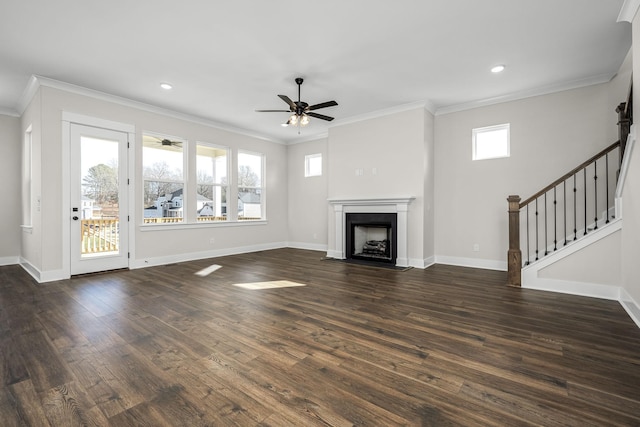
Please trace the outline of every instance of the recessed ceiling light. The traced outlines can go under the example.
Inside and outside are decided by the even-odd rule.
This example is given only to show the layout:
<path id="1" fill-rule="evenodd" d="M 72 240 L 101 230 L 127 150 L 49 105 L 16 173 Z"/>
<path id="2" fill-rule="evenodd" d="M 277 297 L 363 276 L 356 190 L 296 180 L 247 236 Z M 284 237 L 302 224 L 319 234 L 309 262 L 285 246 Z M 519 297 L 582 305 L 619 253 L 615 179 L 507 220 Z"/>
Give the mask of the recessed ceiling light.
<path id="1" fill-rule="evenodd" d="M 498 73 L 502 72 L 505 68 L 505 66 L 503 65 L 497 65 L 491 68 L 491 70 L 492 73 Z"/>
<path id="2" fill-rule="evenodd" d="M 168 83 L 164 82 L 165 83 L 161 83 L 160 86 L 163 89 L 168 90 L 172 89 L 172 85 Z"/>

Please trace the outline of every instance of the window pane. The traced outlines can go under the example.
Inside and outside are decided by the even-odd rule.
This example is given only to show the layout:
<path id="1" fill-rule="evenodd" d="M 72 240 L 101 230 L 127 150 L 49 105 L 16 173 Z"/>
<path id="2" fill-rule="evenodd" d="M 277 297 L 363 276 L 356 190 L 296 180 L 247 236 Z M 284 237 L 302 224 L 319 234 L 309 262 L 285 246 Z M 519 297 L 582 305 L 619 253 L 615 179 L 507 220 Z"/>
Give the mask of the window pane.
<path id="1" fill-rule="evenodd" d="M 143 178 L 148 179 L 168 181 L 183 181 L 183 143 L 179 141 L 173 141 L 151 136 L 143 135 Z"/>
<path id="2" fill-rule="evenodd" d="M 254 188 L 239 188 L 238 195 L 238 220 L 257 220 L 262 219 L 262 215 L 261 190 Z"/>
<path id="3" fill-rule="evenodd" d="M 483 128 L 473 129 L 473 152 L 472 159 L 477 160 L 508 157 L 510 153 L 509 142 L 509 124 L 500 125 Z"/>
<path id="4" fill-rule="evenodd" d="M 144 215 L 144 223 L 161 223 L 182 222 L 183 212 L 183 183 L 171 183 L 156 181 L 144 181 L 145 202 Z"/>
<path id="5" fill-rule="evenodd" d="M 144 187 L 144 223 L 174 223 L 183 221 L 184 211 L 183 203 L 184 197 L 184 158 L 183 153 L 184 143 L 178 140 L 147 135 L 143 135 L 143 143 L 142 156 Z"/>
<path id="6" fill-rule="evenodd" d="M 261 187 L 262 175 L 262 156 L 248 153 L 238 153 L 238 187 Z"/>
<path id="7" fill-rule="evenodd" d="M 199 184 L 197 186 L 197 221 L 227 221 L 227 188 L 223 186 L 218 186 Z"/>
<path id="8" fill-rule="evenodd" d="M 318 154 L 306 155 L 305 158 L 305 177 L 318 176 L 322 176 L 322 156 L 319 152 Z"/>
<path id="9" fill-rule="evenodd" d="M 197 171 L 197 176 L 196 178 L 198 183 L 220 184 L 225 185 L 227 184 L 227 174 L 228 154 L 226 149 L 218 148 L 199 144 L 197 147 L 196 161 Z"/>

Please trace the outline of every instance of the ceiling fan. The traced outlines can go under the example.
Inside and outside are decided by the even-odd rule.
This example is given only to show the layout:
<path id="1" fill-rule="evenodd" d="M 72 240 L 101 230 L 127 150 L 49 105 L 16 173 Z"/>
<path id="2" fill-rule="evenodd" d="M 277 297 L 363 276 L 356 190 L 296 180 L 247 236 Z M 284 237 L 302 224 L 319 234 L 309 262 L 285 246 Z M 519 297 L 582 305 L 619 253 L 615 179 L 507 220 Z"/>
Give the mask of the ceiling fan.
<path id="1" fill-rule="evenodd" d="M 338 105 L 338 103 L 334 100 L 312 105 L 301 101 L 300 96 L 301 86 L 304 80 L 300 76 L 294 80 L 298 86 L 298 101 L 292 101 L 287 95 L 277 95 L 289 106 L 289 110 L 256 110 L 256 112 L 283 112 L 292 113 L 287 122 L 282 125 L 285 126 L 291 125 L 296 126 L 305 126 L 310 122 L 309 117 L 312 117 L 328 121 L 334 120 L 334 118 L 329 116 L 324 115 L 313 112 L 315 110 Z"/>
<path id="2" fill-rule="evenodd" d="M 183 143 L 180 141 L 174 141 L 167 138 L 163 138 L 147 135 L 143 135 L 143 141 L 145 146 L 149 146 L 158 145 L 164 147 L 176 147 L 181 148 Z"/>

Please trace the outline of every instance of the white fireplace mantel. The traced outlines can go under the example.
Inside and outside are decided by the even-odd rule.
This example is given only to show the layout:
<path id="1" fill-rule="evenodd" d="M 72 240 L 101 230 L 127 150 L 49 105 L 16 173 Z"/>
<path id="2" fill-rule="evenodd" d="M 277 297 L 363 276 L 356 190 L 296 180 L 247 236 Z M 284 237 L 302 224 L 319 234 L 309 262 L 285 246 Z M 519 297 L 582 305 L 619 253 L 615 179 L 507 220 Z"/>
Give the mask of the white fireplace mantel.
<path id="1" fill-rule="evenodd" d="M 373 198 L 351 199 L 328 199 L 329 204 L 333 206 L 335 217 L 335 239 L 334 248 L 328 248 L 327 257 L 338 259 L 345 259 L 346 247 L 346 239 L 345 228 L 346 213 L 397 213 L 397 248 L 396 265 L 400 267 L 405 267 L 409 266 L 408 250 L 408 223 L 407 216 L 410 204 L 416 197 L 395 197 L 393 198 Z"/>

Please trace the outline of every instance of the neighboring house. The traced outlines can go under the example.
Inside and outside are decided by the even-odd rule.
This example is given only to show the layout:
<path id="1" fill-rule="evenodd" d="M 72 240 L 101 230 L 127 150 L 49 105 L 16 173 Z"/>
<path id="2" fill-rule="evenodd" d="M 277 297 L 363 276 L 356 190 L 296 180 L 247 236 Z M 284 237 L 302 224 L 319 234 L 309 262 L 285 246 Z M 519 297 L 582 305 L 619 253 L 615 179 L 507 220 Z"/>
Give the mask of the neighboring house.
<path id="1" fill-rule="evenodd" d="M 158 218 L 167 217 L 178 218 L 183 217 L 183 189 L 180 189 L 159 198 L 155 201 L 154 205 L 144 209 L 144 218 Z M 213 216 L 213 208 L 211 205 L 212 201 L 198 193 L 197 198 L 197 208 L 198 216 Z"/>
<path id="2" fill-rule="evenodd" d="M 261 218 L 261 195 L 253 192 L 238 192 L 238 217 Z"/>
<path id="3" fill-rule="evenodd" d="M 82 196 L 81 199 L 81 218 L 84 219 L 89 219 L 93 218 L 93 211 L 99 209 L 100 208 L 94 207 L 94 205 L 95 201 L 86 197 L 87 196 Z"/>

